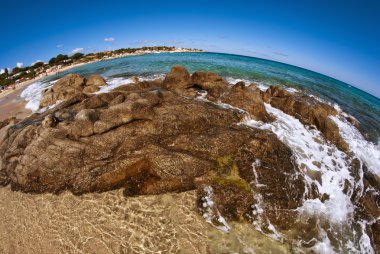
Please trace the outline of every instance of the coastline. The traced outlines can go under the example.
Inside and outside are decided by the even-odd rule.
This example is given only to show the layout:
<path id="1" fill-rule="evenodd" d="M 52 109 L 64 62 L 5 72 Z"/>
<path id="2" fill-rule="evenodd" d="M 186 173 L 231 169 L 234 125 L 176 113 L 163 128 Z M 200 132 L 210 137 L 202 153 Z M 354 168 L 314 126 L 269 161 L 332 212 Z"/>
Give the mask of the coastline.
<path id="1" fill-rule="evenodd" d="M 0 93 L 0 99 L 17 92 L 21 89 L 25 88 L 26 86 L 38 81 L 44 78 L 57 74 L 57 72 L 51 71 L 46 76 L 38 77 L 12 85 L 10 85 L 15 87 L 13 88 L 10 87 L 4 90 Z M 66 71 L 73 68 L 81 66 L 87 64 L 92 63 L 97 61 L 90 61 L 92 62 L 74 64 L 72 65 L 66 66 L 58 70 L 58 74 L 60 72 Z"/>
<path id="2" fill-rule="evenodd" d="M 123 54 L 115 56 L 110 57 L 106 57 L 102 59 L 98 59 L 86 62 L 82 62 L 70 65 L 57 69 L 53 70 L 53 69 L 48 70 L 47 75 L 38 77 L 12 85 L 0 92 L 0 121 L 3 121 L 8 118 L 14 117 L 22 119 L 28 116 L 33 113 L 30 109 L 24 108 L 27 102 L 23 99 L 20 96 L 23 90 L 28 86 L 43 79 L 74 68 L 97 62 L 115 59 L 127 57 L 132 56 L 136 56 L 148 54 L 165 53 L 186 53 L 201 52 L 194 50 L 177 50 L 173 51 L 150 51 L 131 53 Z"/>
<path id="3" fill-rule="evenodd" d="M 176 50 L 174 51 L 149 51 L 123 54 L 111 57 L 106 57 L 102 59 L 97 59 L 92 61 L 86 62 L 82 62 L 71 65 L 65 66 L 55 71 L 54 70 L 50 70 L 46 76 L 38 77 L 12 85 L 11 84 L 9 88 L 2 90 L 4 91 L 0 91 L 0 100 L 4 97 L 5 97 L 27 86 L 44 78 L 49 77 L 58 73 L 69 70 L 73 68 L 97 62 L 127 57 L 130 56 L 136 56 L 148 54 L 165 53 L 182 53 L 207 52 L 205 51 L 188 50 L 186 51 L 180 50 Z M 14 88 L 10 87 L 14 86 Z"/>

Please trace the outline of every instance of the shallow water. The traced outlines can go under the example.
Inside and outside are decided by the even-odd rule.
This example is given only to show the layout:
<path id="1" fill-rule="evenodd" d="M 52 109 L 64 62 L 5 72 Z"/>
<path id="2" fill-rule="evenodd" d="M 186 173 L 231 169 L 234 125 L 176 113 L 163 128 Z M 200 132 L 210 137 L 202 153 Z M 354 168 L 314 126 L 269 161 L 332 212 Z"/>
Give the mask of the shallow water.
<path id="1" fill-rule="evenodd" d="M 195 191 L 154 196 L 144 196 L 129 198 L 125 198 L 121 190 L 99 193 L 86 194 L 79 196 L 66 192 L 59 195 L 49 194 L 41 194 L 37 195 L 13 192 L 8 188 L 0 188 L 0 253 L 28 253 L 32 254 L 47 253 L 155 253 L 187 253 L 192 254 L 215 253 L 280 253 L 290 253 L 290 244 L 282 244 L 264 236 L 252 229 L 250 224 L 231 224 L 232 229 L 230 233 L 226 234 L 208 225 L 196 211 L 196 195 Z"/>

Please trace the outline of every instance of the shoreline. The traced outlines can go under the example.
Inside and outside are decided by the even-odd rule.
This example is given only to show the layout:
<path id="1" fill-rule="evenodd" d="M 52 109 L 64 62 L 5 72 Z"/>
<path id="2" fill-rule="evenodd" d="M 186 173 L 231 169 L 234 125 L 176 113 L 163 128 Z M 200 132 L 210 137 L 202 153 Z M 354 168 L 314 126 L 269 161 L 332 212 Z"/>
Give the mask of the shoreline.
<path id="1" fill-rule="evenodd" d="M 121 58 L 132 56 L 138 56 L 147 54 L 168 53 L 188 53 L 201 52 L 199 51 L 192 51 L 161 51 L 157 52 L 151 51 L 141 52 L 119 55 L 111 57 L 107 57 L 102 59 L 98 59 L 91 61 L 83 63 L 83 62 L 65 66 L 59 69 L 53 70 L 48 70 L 48 75 L 41 77 L 41 76 L 25 81 L 11 85 L 6 89 L 0 92 L 0 121 L 13 117 L 23 119 L 33 113 L 33 111 L 25 107 L 27 101 L 19 96 L 22 94 L 20 93 L 30 85 L 43 79 L 74 68 L 97 62 L 116 59 Z"/>
<path id="2" fill-rule="evenodd" d="M 80 66 L 97 62 L 116 59 L 121 58 L 132 56 L 136 56 L 148 54 L 167 53 L 191 53 L 198 52 L 196 53 L 204 52 L 206 51 L 192 51 L 188 50 L 190 51 L 171 51 L 143 52 L 133 53 L 120 55 L 112 57 L 102 58 L 104 59 L 98 59 L 91 61 L 83 63 L 79 63 L 67 66 L 65 66 L 55 71 L 51 70 L 48 74 L 48 75 L 42 77 L 38 77 L 29 80 L 14 84 L 9 86 L 9 88 L 5 89 L 2 91 L 0 91 L 0 100 L 4 97 L 5 97 L 31 84 L 40 80 L 57 74 Z M 10 87 L 14 86 L 14 88 Z"/>
<path id="3" fill-rule="evenodd" d="M 64 71 L 87 64 L 95 62 L 96 61 L 90 61 L 92 62 L 73 64 L 75 65 L 66 66 L 60 69 L 56 72 L 52 71 L 47 75 L 42 77 L 36 77 L 36 78 L 25 81 L 11 85 L 10 86 L 8 89 L 4 89 L 0 94 L 0 99 L 2 99 L 2 98 L 12 94 L 13 93 L 17 92 L 21 89 L 44 78 L 49 77 L 55 75 L 60 72 Z M 14 86 L 14 88 L 10 88 L 13 86 Z"/>

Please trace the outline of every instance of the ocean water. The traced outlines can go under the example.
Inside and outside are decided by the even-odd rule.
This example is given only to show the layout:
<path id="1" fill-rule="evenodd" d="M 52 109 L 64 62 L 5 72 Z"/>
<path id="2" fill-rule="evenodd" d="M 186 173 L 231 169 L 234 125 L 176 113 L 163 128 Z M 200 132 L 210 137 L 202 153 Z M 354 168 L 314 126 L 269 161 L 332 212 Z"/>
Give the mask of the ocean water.
<path id="1" fill-rule="evenodd" d="M 337 117 L 332 117 L 339 127 L 341 136 L 347 142 L 354 157 L 360 160 L 363 165 L 374 174 L 380 176 L 380 146 L 379 142 L 380 128 L 380 99 L 345 83 L 318 73 L 293 66 L 266 60 L 242 56 L 214 53 L 159 53 L 102 61 L 85 65 L 48 77 L 29 86 L 23 91 L 22 95 L 28 102 L 27 107 L 37 111 L 41 95 L 41 91 L 50 86 L 58 79 L 70 73 L 75 73 L 85 76 L 95 73 L 102 75 L 107 81 L 110 86 L 103 88 L 100 92 L 106 92 L 112 88 L 132 82 L 131 76 L 136 75 L 142 80 L 163 78 L 165 73 L 169 72 L 172 66 L 178 64 L 187 68 L 190 73 L 197 71 L 212 71 L 224 77 L 231 85 L 241 80 L 247 83 L 256 82 L 263 91 L 271 85 L 282 86 L 290 92 L 301 90 L 336 107 L 341 114 Z M 276 120 L 271 123 L 263 123 L 248 119 L 241 123 L 258 128 L 270 130 L 285 144 L 292 150 L 296 164 L 303 170 L 306 185 L 316 184 L 320 194 L 326 194 L 331 198 L 324 203 L 317 199 L 305 199 L 303 205 L 298 208 L 300 219 L 313 217 L 318 219 L 319 234 L 314 238 L 317 242 L 311 250 L 320 253 L 375 253 L 365 229 L 365 225 L 371 222 L 355 219 L 355 205 L 351 199 L 354 193 L 363 189 L 363 169 L 359 173 L 360 179 L 354 178 L 350 167 L 353 158 L 349 157 L 332 144 L 326 141 L 319 131 L 303 125 L 295 118 L 267 104 L 266 108 L 269 113 L 275 116 Z M 358 119 L 361 125 L 359 131 L 343 117 L 347 114 L 351 115 Z M 322 177 L 318 180 L 313 178 L 315 171 Z M 347 191 L 343 187 L 346 183 L 350 183 L 351 188 Z M 229 227 L 227 221 L 222 231 L 228 231 Z M 273 226 L 273 236 L 279 236 Z M 197 99 L 206 100 L 204 94 Z M 319 168 L 314 164 L 315 160 L 320 163 Z M 260 225 L 255 225 L 256 229 L 260 230 Z M 222 107 L 231 107 L 223 103 Z M 333 236 L 326 232 L 335 232 Z"/>

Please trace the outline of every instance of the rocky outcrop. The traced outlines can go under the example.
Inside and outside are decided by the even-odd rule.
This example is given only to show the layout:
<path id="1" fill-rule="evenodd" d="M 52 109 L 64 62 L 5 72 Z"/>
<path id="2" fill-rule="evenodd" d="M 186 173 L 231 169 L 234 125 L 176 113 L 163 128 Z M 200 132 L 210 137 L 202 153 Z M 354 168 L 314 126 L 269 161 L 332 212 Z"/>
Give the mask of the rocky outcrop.
<path id="1" fill-rule="evenodd" d="M 338 113 L 335 108 L 314 98 L 302 93 L 291 94 L 280 87 L 272 86 L 262 95 L 265 102 L 269 103 L 273 106 L 280 109 L 286 113 L 293 116 L 305 125 L 314 126 L 322 132 L 326 138 L 328 140 L 334 143 L 337 147 L 346 152 L 348 151 L 348 146 L 344 140 L 340 136 L 338 127 L 335 122 L 328 117 L 331 116 L 336 116 Z"/>
<path id="2" fill-rule="evenodd" d="M 122 188 L 126 196 L 157 194 L 197 189 L 199 209 L 215 227 L 225 226 L 221 216 L 229 220 L 249 221 L 265 233 L 275 234 L 273 225 L 279 230 L 285 231 L 297 227 L 297 208 L 301 206 L 305 198 L 320 199 L 324 202 L 329 198 L 319 194 L 317 186 L 306 184 L 305 176 L 294 162 L 292 151 L 271 132 L 242 125 L 243 119 L 252 118 L 267 123 L 274 119 L 266 112 L 264 101 L 295 117 L 305 124 L 317 127 L 331 141 L 344 148 L 336 128 L 328 118 L 338 113 L 333 108 L 305 95 L 294 95 L 273 86 L 263 93 L 253 85 L 247 86 L 242 82 L 231 86 L 221 77 L 213 73 L 197 72 L 191 75 L 182 67 L 176 65 L 164 80 L 136 82 L 102 94 L 85 94 L 85 88 L 104 85 L 99 77 L 91 77 L 87 80 L 77 75 L 70 75 L 60 80 L 49 90 L 44 92 L 41 107 L 54 104 L 57 100 L 63 101 L 59 105 L 40 114 L 35 114 L 9 127 L 0 145 L 0 185 L 10 185 L 13 190 L 37 193 L 47 192 L 58 193 L 68 190 L 76 194 L 105 191 Z M 368 196 L 362 203 L 374 210 L 374 198 Z M 309 223 L 311 229 L 317 227 L 315 221 Z M 377 232 L 376 224 L 372 230 Z"/>
<path id="3" fill-rule="evenodd" d="M 228 84 L 223 78 L 211 72 L 195 72 L 191 77 L 191 81 L 192 87 L 198 87 L 202 89 L 203 90 L 207 91 L 207 96 L 209 100 L 216 101 L 227 91 L 229 85 Z"/>
<path id="4" fill-rule="evenodd" d="M 230 88 L 227 93 L 225 93 L 221 99 L 222 102 L 244 110 L 248 112 L 255 120 L 266 122 L 271 121 L 272 119 L 266 110 L 264 106 L 263 101 L 260 90 L 254 85 L 246 86 L 244 82 L 239 82 Z"/>
<path id="5" fill-rule="evenodd" d="M 168 192 L 189 190 L 209 184 L 214 190 L 216 199 L 228 193 L 230 198 L 224 199 L 219 208 L 227 218 L 236 219 L 246 218 L 252 209 L 252 191 L 266 195 L 271 201 L 264 205 L 272 206 L 272 201 L 281 209 L 296 209 L 304 192 L 304 185 L 301 178 L 287 179 L 286 175 L 295 173 L 296 169 L 292 162 L 290 150 L 272 134 L 266 131 L 238 125 L 248 114 L 265 122 L 270 118 L 265 110 L 259 91 L 253 87 L 246 87 L 241 84 L 231 86 L 221 77 L 211 73 L 197 72 L 191 75 L 182 67 L 174 67 L 164 81 L 140 82 L 118 88 L 109 93 L 92 95 L 83 95 L 83 88 L 102 84 L 100 79 L 91 77 L 87 80 L 77 75 L 70 75 L 58 81 L 49 91 L 44 93 L 45 100 L 41 101 L 41 106 L 49 105 L 56 100 L 63 100 L 60 105 L 41 114 L 35 114 L 10 128 L 7 136 L 0 146 L 2 164 L 0 181 L 2 185 L 10 184 L 12 189 L 30 192 L 51 192 L 58 193 L 64 190 L 69 190 L 77 194 L 96 191 L 105 191 L 124 187 L 126 195 L 158 194 Z M 239 175 L 241 182 L 223 180 L 224 174 L 215 169 L 215 163 L 223 157 L 232 158 L 234 167 L 233 174 Z M 195 99 L 199 91 L 206 91 L 211 101 Z M 256 181 L 265 184 L 271 191 L 263 190 L 251 184 Z M 229 109 L 219 105 L 218 100 L 244 110 Z M 261 160 L 261 166 L 256 167 L 257 175 L 252 172 L 252 164 L 257 160 Z M 293 220 L 289 217 L 282 217 L 278 224 Z M 284 186 L 290 186 L 287 194 L 280 190 Z M 216 171 L 217 177 L 209 174 Z M 259 167 L 271 169 L 261 171 Z M 241 203 L 235 203 L 238 197 Z M 242 190 L 241 181 L 245 186 Z"/>
<path id="6" fill-rule="evenodd" d="M 52 87 L 47 89 L 43 92 L 42 97 L 40 104 L 40 108 L 48 107 L 55 104 L 60 101 L 64 101 L 77 96 L 82 96 L 83 98 L 86 94 L 90 94 L 99 91 L 101 86 L 107 85 L 103 78 L 98 75 L 91 75 L 87 80 L 84 78 L 76 74 L 70 74 L 65 77 L 57 81 Z"/>

